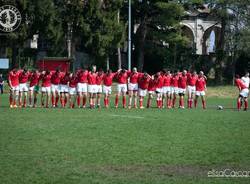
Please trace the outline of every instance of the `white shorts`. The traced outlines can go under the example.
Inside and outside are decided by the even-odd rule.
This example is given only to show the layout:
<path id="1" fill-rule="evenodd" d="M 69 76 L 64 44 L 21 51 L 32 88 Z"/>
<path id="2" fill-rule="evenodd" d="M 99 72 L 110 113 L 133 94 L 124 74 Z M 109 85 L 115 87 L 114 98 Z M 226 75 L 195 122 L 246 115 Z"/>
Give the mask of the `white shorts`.
<path id="1" fill-rule="evenodd" d="M 27 83 L 20 83 L 19 86 L 19 91 L 22 92 L 28 92 L 28 87 Z"/>
<path id="2" fill-rule="evenodd" d="M 41 91 L 45 93 L 45 92 L 50 93 L 51 91 L 51 87 L 43 87 L 42 86 Z"/>
<path id="3" fill-rule="evenodd" d="M 117 92 L 119 93 L 123 92 L 126 93 L 127 91 L 127 84 L 118 84 L 117 87 Z"/>
<path id="4" fill-rule="evenodd" d="M 12 91 L 19 91 L 19 85 L 16 86 L 9 89 Z"/>
<path id="5" fill-rule="evenodd" d="M 154 93 L 155 95 L 155 91 L 148 91 L 148 93 L 153 95 Z"/>
<path id="6" fill-rule="evenodd" d="M 71 95 L 75 95 L 76 93 L 76 88 L 69 87 L 69 94 Z"/>
<path id="7" fill-rule="evenodd" d="M 196 87 L 194 86 L 188 86 L 187 89 L 188 93 L 191 94 L 196 92 Z"/>
<path id="8" fill-rule="evenodd" d="M 161 89 L 163 89 L 163 93 L 166 94 L 171 93 L 171 87 L 170 86 L 166 86 Z"/>
<path id="9" fill-rule="evenodd" d="M 80 93 L 87 93 L 88 91 L 88 87 L 87 83 L 78 83 L 77 86 L 77 92 Z"/>
<path id="10" fill-rule="evenodd" d="M 163 92 L 163 88 L 156 88 L 156 93 L 158 93 L 162 94 Z"/>
<path id="11" fill-rule="evenodd" d="M 97 93 L 97 85 L 88 85 L 88 92 L 91 93 Z"/>
<path id="12" fill-rule="evenodd" d="M 102 93 L 102 85 L 96 85 L 96 93 Z"/>
<path id="13" fill-rule="evenodd" d="M 196 91 L 196 96 L 205 96 L 205 91 Z"/>
<path id="14" fill-rule="evenodd" d="M 139 88 L 139 96 L 144 97 L 147 95 L 147 89 L 144 90 Z"/>
<path id="15" fill-rule="evenodd" d="M 60 93 L 68 93 L 69 92 L 69 88 L 68 85 L 60 85 Z"/>
<path id="16" fill-rule="evenodd" d="M 181 94 L 185 94 L 186 93 L 186 89 L 180 88 L 178 88 L 178 93 Z"/>
<path id="17" fill-rule="evenodd" d="M 247 87 L 246 89 L 242 89 L 240 92 L 240 95 L 245 98 L 247 98 L 249 95 L 249 89 Z"/>
<path id="18" fill-rule="evenodd" d="M 171 87 L 171 93 L 174 94 L 179 94 L 179 88 L 177 87 Z"/>
<path id="19" fill-rule="evenodd" d="M 29 91 L 34 91 L 35 86 L 31 86 L 33 87 L 29 87 Z"/>
<path id="20" fill-rule="evenodd" d="M 109 94 L 109 96 L 112 92 L 112 87 L 110 86 L 105 86 L 104 84 L 103 89 L 103 93 L 105 94 Z"/>
<path id="21" fill-rule="evenodd" d="M 138 83 L 134 84 L 133 83 L 129 83 L 128 86 L 128 90 L 131 91 L 138 91 Z"/>
<path id="22" fill-rule="evenodd" d="M 52 84 L 51 87 L 51 92 L 54 92 L 52 93 L 56 92 L 60 92 L 60 87 L 61 86 Z"/>

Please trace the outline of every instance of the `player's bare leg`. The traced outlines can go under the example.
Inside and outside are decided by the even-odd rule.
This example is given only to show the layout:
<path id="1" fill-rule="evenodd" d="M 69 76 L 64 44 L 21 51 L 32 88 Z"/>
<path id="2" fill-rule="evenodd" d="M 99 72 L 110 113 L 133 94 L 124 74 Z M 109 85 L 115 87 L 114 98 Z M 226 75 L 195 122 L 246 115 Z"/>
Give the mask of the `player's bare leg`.
<path id="1" fill-rule="evenodd" d="M 10 90 L 9 95 L 9 100 L 10 108 L 13 108 L 14 106 L 14 102 L 13 104 L 14 100 L 14 91 Z"/>
<path id="2" fill-rule="evenodd" d="M 29 99 L 29 107 L 32 107 L 32 103 L 33 95 L 33 91 L 31 90 L 30 89 L 28 93 Z"/>
<path id="3" fill-rule="evenodd" d="M 165 104 L 164 106 L 165 103 L 167 108 L 168 107 L 167 100 L 167 95 L 168 94 L 164 93 L 162 95 L 162 108 L 165 108 Z"/>
<path id="4" fill-rule="evenodd" d="M 44 95 L 45 97 L 45 92 L 42 92 L 41 97 L 41 107 L 44 107 L 44 97 L 45 99 Z"/>
<path id="5" fill-rule="evenodd" d="M 176 99 L 177 97 L 176 98 L 176 93 L 173 94 L 172 109 L 173 108 L 175 108 Z"/>
<path id="6" fill-rule="evenodd" d="M 61 107 L 63 107 L 64 109 L 65 105 L 65 99 L 64 101 L 65 97 L 65 93 L 61 92 L 60 97 L 60 99 Z"/>
<path id="7" fill-rule="evenodd" d="M 179 94 L 179 108 L 184 108 L 184 94 Z"/>
<path id="8" fill-rule="evenodd" d="M 82 107 L 85 108 L 86 108 L 87 96 L 87 92 L 83 92 L 85 93 L 82 93 Z"/>
<path id="9" fill-rule="evenodd" d="M 33 107 L 36 107 L 37 102 L 37 98 L 38 92 L 35 91 L 34 94 L 34 98 Z"/>
<path id="10" fill-rule="evenodd" d="M 22 102 L 23 92 L 19 92 L 18 102 L 20 102 L 18 104 L 21 109 L 22 106 Z"/>
<path id="11" fill-rule="evenodd" d="M 248 109 L 248 98 L 246 98 L 248 97 L 244 98 L 244 111 L 247 111 Z"/>
<path id="12" fill-rule="evenodd" d="M 199 96 L 196 95 L 194 102 L 194 107 L 197 108 L 197 105 Z"/>
<path id="13" fill-rule="evenodd" d="M 79 109 L 81 106 L 82 94 L 83 93 L 79 92 L 77 94 L 77 105 Z"/>
<path id="14" fill-rule="evenodd" d="M 23 107 L 26 107 L 27 98 L 28 96 L 28 92 L 26 91 L 22 93 L 24 94 L 23 104 Z"/>
<path id="15" fill-rule="evenodd" d="M 101 93 L 97 93 L 97 107 L 100 108 L 101 106 Z"/>
<path id="16" fill-rule="evenodd" d="M 64 107 L 66 107 L 69 96 L 70 95 L 66 92 L 64 95 Z"/>
<path id="17" fill-rule="evenodd" d="M 119 99 L 120 95 L 120 92 L 117 92 L 115 100 L 115 108 L 118 108 Z"/>
<path id="18" fill-rule="evenodd" d="M 129 103 L 128 108 L 131 109 L 132 105 L 132 103 L 133 91 L 129 90 L 128 92 L 129 96 Z"/>
<path id="19" fill-rule="evenodd" d="M 140 109 L 144 109 L 143 102 L 144 98 L 145 97 L 141 96 L 139 98 L 139 103 Z"/>
<path id="20" fill-rule="evenodd" d="M 150 93 L 148 96 L 147 107 L 148 108 L 150 108 L 152 103 L 153 96 L 154 95 Z"/>
<path id="21" fill-rule="evenodd" d="M 50 100 L 50 96 L 51 96 L 50 92 L 47 92 L 46 95 L 46 108 L 49 108 Z"/>
<path id="22" fill-rule="evenodd" d="M 122 97 L 123 108 L 126 108 L 126 92 L 122 92 L 122 96 L 123 98 Z"/>
<path id="23" fill-rule="evenodd" d="M 201 96 L 202 104 L 203 109 L 206 109 L 206 101 L 205 96 Z"/>
<path id="24" fill-rule="evenodd" d="M 137 100 L 138 92 L 137 91 L 133 91 L 134 103 L 134 108 L 137 108 Z"/>
<path id="25" fill-rule="evenodd" d="M 167 108 L 171 108 L 171 93 L 169 91 L 167 94 Z"/>

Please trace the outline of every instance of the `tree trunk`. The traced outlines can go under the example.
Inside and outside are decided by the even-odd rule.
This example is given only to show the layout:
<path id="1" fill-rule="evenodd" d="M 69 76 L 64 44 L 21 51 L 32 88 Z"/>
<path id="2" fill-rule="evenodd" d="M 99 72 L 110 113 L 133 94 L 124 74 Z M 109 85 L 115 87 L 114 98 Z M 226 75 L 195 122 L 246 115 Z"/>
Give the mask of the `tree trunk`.
<path id="1" fill-rule="evenodd" d="M 146 39 L 147 31 L 147 27 L 145 22 L 143 22 L 139 27 L 137 33 L 137 39 L 138 39 L 136 47 L 137 49 L 137 58 L 138 64 L 137 62 L 138 71 L 143 71 L 144 63 L 144 56 L 145 52 L 144 51 L 144 47 Z"/>
<path id="2" fill-rule="evenodd" d="M 227 59 L 226 54 L 224 50 L 225 42 L 225 35 L 226 21 L 224 17 L 222 18 L 221 19 L 221 25 L 220 38 L 218 44 L 218 48 L 216 53 L 217 55 L 217 59 L 215 65 L 215 79 L 217 84 L 222 84 L 223 80 L 223 70 L 225 62 Z"/>

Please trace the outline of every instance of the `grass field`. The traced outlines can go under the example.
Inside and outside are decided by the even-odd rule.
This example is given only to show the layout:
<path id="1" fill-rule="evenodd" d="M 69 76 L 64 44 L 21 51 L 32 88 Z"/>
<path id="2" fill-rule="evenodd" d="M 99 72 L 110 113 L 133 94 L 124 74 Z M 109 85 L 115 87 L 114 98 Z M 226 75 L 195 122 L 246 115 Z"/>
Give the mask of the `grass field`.
<path id="1" fill-rule="evenodd" d="M 34 109 L 30 108 L 24 109 L 8 109 L 7 95 L 0 96 L 0 184 L 86 184 L 110 184 L 133 184 L 198 183 L 250 183 L 250 178 L 208 178 L 207 173 L 213 169 L 218 170 L 250 170 L 250 112 L 238 112 L 233 109 L 235 102 L 227 88 L 219 89 L 219 93 L 227 93 L 223 96 L 215 96 L 218 92 L 214 87 L 210 91 L 212 97 L 208 98 L 208 109 L 204 111 L 200 108 L 193 110 L 183 109 L 159 110 L 155 108 L 142 110 L 114 109 L 62 109 Z M 226 108 L 222 111 L 215 110 L 217 105 L 222 105 Z"/>

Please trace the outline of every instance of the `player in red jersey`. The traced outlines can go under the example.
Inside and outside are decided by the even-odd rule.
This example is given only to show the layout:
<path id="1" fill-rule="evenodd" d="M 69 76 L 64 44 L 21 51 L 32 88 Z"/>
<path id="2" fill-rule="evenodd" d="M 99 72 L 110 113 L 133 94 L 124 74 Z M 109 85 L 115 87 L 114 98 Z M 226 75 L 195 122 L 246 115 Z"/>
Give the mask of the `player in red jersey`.
<path id="1" fill-rule="evenodd" d="M 107 73 L 104 74 L 103 79 L 103 86 L 104 100 L 104 104 L 107 109 L 109 106 L 109 102 L 110 96 L 112 92 L 112 83 L 113 79 L 116 74 L 117 73 L 112 73 L 112 70 L 108 70 Z"/>
<path id="2" fill-rule="evenodd" d="M 174 73 L 171 79 L 171 94 L 172 104 L 171 104 L 173 109 L 174 107 L 175 109 L 175 104 L 177 97 L 177 96 L 179 93 L 178 82 L 179 78 L 179 74 L 178 72 L 174 72 Z"/>
<path id="3" fill-rule="evenodd" d="M 191 72 L 193 73 L 189 73 L 188 71 L 187 76 L 187 85 L 188 99 L 187 104 L 188 102 L 188 108 L 192 108 L 193 101 L 195 94 L 196 90 L 195 85 L 198 78 L 198 76 L 196 72 L 196 71 Z"/>
<path id="4" fill-rule="evenodd" d="M 52 94 L 51 98 L 52 104 L 53 107 L 57 107 L 58 105 L 59 98 L 60 94 L 60 86 L 59 86 L 61 78 L 63 75 L 62 71 L 61 73 L 59 69 L 56 70 L 56 71 L 52 73 L 51 80 L 51 90 Z"/>
<path id="5" fill-rule="evenodd" d="M 85 69 L 81 70 L 80 70 L 77 75 L 78 79 L 77 90 L 77 104 L 79 109 L 81 106 L 81 101 L 82 103 L 82 107 L 85 108 L 86 106 L 87 99 L 88 85 L 88 72 L 89 74 L 88 70 Z"/>
<path id="6" fill-rule="evenodd" d="M 206 77 L 204 75 L 203 71 L 200 71 L 198 78 L 196 82 L 196 97 L 194 102 L 195 108 L 197 107 L 197 103 L 199 96 L 201 96 L 203 109 L 206 109 L 205 93 L 206 87 Z"/>
<path id="7" fill-rule="evenodd" d="M 10 96 L 9 98 L 10 108 L 15 108 L 17 107 L 16 102 L 18 101 L 19 93 L 19 77 L 20 71 L 16 70 L 18 69 L 13 69 L 13 70 L 9 72 L 8 78 L 8 82 L 10 89 Z"/>
<path id="8" fill-rule="evenodd" d="M 149 85 L 150 79 L 151 81 L 151 78 L 145 71 L 144 74 L 139 77 L 138 82 L 139 92 L 138 90 L 139 96 L 139 101 L 140 109 L 144 109 L 143 102 L 144 98 L 147 94 L 147 90 Z"/>
<path id="9" fill-rule="evenodd" d="M 148 95 L 147 108 L 150 108 L 151 106 L 153 97 L 155 93 L 156 87 L 156 80 L 154 76 L 153 75 L 149 81 L 148 90 Z"/>
<path id="10" fill-rule="evenodd" d="M 187 71 L 185 70 L 183 70 L 182 75 L 179 76 L 178 82 L 178 86 L 179 90 L 178 88 L 179 96 L 179 108 L 185 109 L 183 108 L 185 108 L 184 105 L 184 97 L 186 92 L 187 80 Z"/>
<path id="11" fill-rule="evenodd" d="M 41 76 L 40 77 L 40 78 L 42 82 L 42 86 L 41 91 L 42 91 L 41 98 L 41 107 L 44 107 L 44 101 L 44 96 L 46 96 L 46 105 L 45 107 L 48 108 L 49 108 L 50 101 L 51 89 L 51 74 L 49 70 L 45 71 L 43 71 Z"/>
<path id="12" fill-rule="evenodd" d="M 157 100 L 157 106 L 158 108 L 162 108 L 162 96 L 163 90 L 162 92 L 163 88 L 164 78 L 162 73 L 161 72 L 157 72 L 155 76 L 155 80 L 156 84 L 155 83 L 156 87 L 156 90 L 155 90 L 157 97 L 156 102 Z"/>
<path id="13" fill-rule="evenodd" d="M 139 78 L 142 74 L 138 72 L 137 73 L 137 69 L 135 66 L 132 71 L 133 72 L 128 72 L 129 78 L 128 88 L 129 98 L 129 103 L 128 108 L 131 109 L 132 105 L 132 101 L 134 97 L 134 108 L 137 108 L 137 104 L 138 88 L 138 80 Z"/>
<path id="14" fill-rule="evenodd" d="M 36 107 L 37 99 L 37 95 L 39 91 L 39 80 L 40 74 L 38 70 L 34 70 L 30 75 L 29 81 L 30 79 L 29 90 L 29 106 L 32 107 Z M 33 106 L 32 103 L 32 98 L 33 100 Z"/>
<path id="15" fill-rule="evenodd" d="M 164 75 L 163 90 L 163 100 L 162 98 L 163 108 L 165 103 L 164 101 L 166 101 L 166 106 L 167 108 L 171 108 L 171 76 L 172 78 L 171 73 L 168 69 L 168 71 L 166 70 L 163 71 Z"/>
<path id="16" fill-rule="evenodd" d="M 244 110 L 246 111 L 248 108 L 248 102 L 249 90 L 245 83 L 242 80 L 239 75 L 236 75 L 235 80 L 235 85 L 238 87 L 239 91 L 239 95 L 237 99 L 237 106 L 238 112 L 241 108 L 243 100 L 245 102 L 244 105 L 245 105 Z"/>
<path id="17" fill-rule="evenodd" d="M 115 100 L 115 107 L 118 108 L 119 98 L 122 94 L 123 99 L 122 104 L 123 102 L 123 108 L 126 108 L 126 98 L 127 88 L 128 76 L 129 78 L 127 71 L 124 69 L 120 70 L 119 70 L 116 75 L 117 81 L 118 83 L 117 88 L 117 92 Z"/>
<path id="18" fill-rule="evenodd" d="M 88 81 L 88 85 L 89 99 L 90 108 L 94 108 L 95 106 L 96 95 L 97 91 L 96 80 L 97 74 L 96 70 L 96 66 L 94 66 L 96 65 L 92 66 L 92 68 L 91 72 L 88 73 L 88 78 L 87 76 Z"/>
<path id="19" fill-rule="evenodd" d="M 69 85 L 70 77 L 70 73 L 68 72 L 66 72 L 64 76 L 61 78 L 60 83 L 60 99 L 61 105 L 64 109 L 65 108 L 68 100 L 69 94 L 68 96 L 69 90 Z"/>
<path id="20" fill-rule="evenodd" d="M 78 81 L 78 78 L 76 74 L 71 73 L 69 76 L 69 106 L 70 108 L 74 108 L 75 107 L 76 97 L 76 89 Z"/>
<path id="21" fill-rule="evenodd" d="M 101 99 L 102 89 L 102 85 L 104 74 L 103 70 L 101 69 L 100 69 L 97 74 L 96 79 L 96 85 L 97 101 L 97 107 L 99 108 L 102 106 L 100 105 Z"/>
<path id="22" fill-rule="evenodd" d="M 27 82 L 28 82 L 30 76 L 30 72 L 26 69 L 24 69 L 19 75 L 19 107 L 26 107 L 26 103 L 28 96 L 28 86 Z"/>

